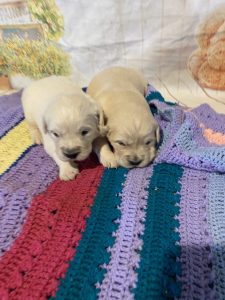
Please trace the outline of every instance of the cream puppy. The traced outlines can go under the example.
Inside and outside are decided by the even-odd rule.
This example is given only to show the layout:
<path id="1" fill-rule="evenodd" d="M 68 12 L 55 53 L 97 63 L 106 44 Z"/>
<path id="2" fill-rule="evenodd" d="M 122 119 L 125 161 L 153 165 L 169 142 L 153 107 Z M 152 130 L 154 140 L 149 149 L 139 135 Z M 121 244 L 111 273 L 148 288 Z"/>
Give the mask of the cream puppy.
<path id="1" fill-rule="evenodd" d="M 160 132 L 159 127 L 152 115 L 149 106 L 144 97 L 146 91 L 147 83 L 143 76 L 135 70 L 127 68 L 117 67 L 113 67 L 102 71 L 92 80 L 88 88 L 88 93 L 102 108 L 105 120 L 105 125 L 108 127 L 107 138 L 98 138 L 94 143 L 94 148 L 98 156 L 101 163 L 106 167 L 116 167 L 119 165 L 127 168 L 138 167 L 143 167 L 149 164 L 154 158 L 156 154 L 156 146 L 160 138 Z"/>
<path id="2" fill-rule="evenodd" d="M 22 97 L 22 101 L 25 117 L 29 127 L 30 133 L 34 143 L 43 144 L 46 151 L 55 161 L 59 168 L 59 175 L 62 180 L 72 180 L 79 172 L 75 161 L 80 161 L 86 159 L 92 150 L 92 144 L 94 139 L 100 135 L 100 118 L 101 112 L 97 104 L 74 83 L 69 78 L 61 76 L 52 76 L 34 82 L 24 90 Z"/>

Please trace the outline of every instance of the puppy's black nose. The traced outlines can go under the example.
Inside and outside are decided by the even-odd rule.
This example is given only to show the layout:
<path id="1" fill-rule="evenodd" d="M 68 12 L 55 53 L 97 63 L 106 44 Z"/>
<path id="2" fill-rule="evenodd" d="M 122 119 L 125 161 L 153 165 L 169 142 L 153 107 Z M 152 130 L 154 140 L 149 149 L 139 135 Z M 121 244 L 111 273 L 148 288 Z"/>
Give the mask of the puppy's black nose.
<path id="1" fill-rule="evenodd" d="M 128 161 L 131 165 L 135 166 L 139 165 L 142 161 L 143 160 L 138 160 L 134 159 L 136 160 L 128 160 Z"/>
<path id="2" fill-rule="evenodd" d="M 76 151 L 72 150 L 74 151 L 68 150 L 67 151 L 63 151 L 64 156 L 70 159 L 76 159 L 76 158 L 80 152 L 78 151 Z"/>

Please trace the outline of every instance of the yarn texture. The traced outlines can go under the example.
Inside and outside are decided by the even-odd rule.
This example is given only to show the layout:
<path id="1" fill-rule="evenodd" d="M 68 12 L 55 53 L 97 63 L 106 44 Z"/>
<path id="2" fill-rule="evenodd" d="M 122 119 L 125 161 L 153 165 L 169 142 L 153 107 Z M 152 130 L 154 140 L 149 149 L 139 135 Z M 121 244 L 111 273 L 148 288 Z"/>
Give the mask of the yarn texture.
<path id="1" fill-rule="evenodd" d="M 225 256 L 224 252 L 225 236 L 225 115 L 215 113 L 206 103 L 194 109 L 187 109 L 166 101 L 161 94 L 149 85 L 146 99 L 160 127 L 162 139 L 154 163 L 144 168 L 126 169 L 104 169 L 98 162 L 94 154 L 79 165 L 81 171 L 77 179 L 67 182 L 61 181 L 58 177 L 58 170 L 56 164 L 45 152 L 42 146 L 33 145 L 29 135 L 21 104 L 21 92 L 0 97 L 0 300 L 75 300 L 90 300 L 94 299 L 109 300 L 131 299 L 142 300 L 180 299 L 185 300 L 210 300 L 225 299 Z"/>

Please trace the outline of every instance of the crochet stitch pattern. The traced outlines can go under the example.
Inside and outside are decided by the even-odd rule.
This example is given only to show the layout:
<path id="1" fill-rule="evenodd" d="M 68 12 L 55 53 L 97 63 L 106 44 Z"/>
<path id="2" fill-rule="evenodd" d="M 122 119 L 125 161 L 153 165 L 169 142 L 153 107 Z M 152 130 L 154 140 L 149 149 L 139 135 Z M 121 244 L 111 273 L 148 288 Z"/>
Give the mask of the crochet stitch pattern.
<path id="1" fill-rule="evenodd" d="M 119 203 L 119 194 L 121 191 L 121 186 L 124 180 L 124 176 L 127 172 L 127 170 L 121 168 L 117 170 L 109 169 L 105 171 L 95 199 L 95 202 L 92 208 L 91 215 L 87 222 L 87 226 L 82 239 L 77 249 L 77 252 L 73 260 L 70 264 L 66 278 L 61 283 L 56 299 L 93 299 L 97 297 L 96 283 L 102 280 L 104 273 L 105 273 L 104 266 L 109 260 L 109 250 L 112 246 L 115 239 L 113 233 L 117 227 L 116 221 L 120 215 L 118 207 Z"/>
<path id="2" fill-rule="evenodd" d="M 145 228 L 143 239 L 143 248 L 141 251 L 141 255 L 142 259 L 138 271 L 138 280 L 140 282 L 135 291 L 136 299 L 162 299 L 167 297 L 178 296 L 180 292 L 179 283 L 176 283 L 176 277 L 180 272 L 180 267 L 176 260 L 180 253 L 180 249 L 176 242 L 179 242 L 179 235 L 175 230 L 179 225 L 179 224 L 175 217 L 179 212 L 179 206 L 178 208 L 180 187 L 178 180 L 182 175 L 182 168 L 178 166 L 174 165 L 159 164 L 154 167 L 149 188 L 148 204 L 147 206 Z"/>
<path id="3" fill-rule="evenodd" d="M 225 205 L 224 201 L 225 197 L 224 189 L 225 183 L 225 177 L 220 174 L 209 174 L 209 181 L 208 192 L 210 200 L 208 208 L 209 222 L 213 242 L 211 250 L 212 252 L 212 265 L 214 277 L 214 287 L 216 299 L 220 299 L 224 298 L 225 294 L 225 255 L 224 251 L 225 237 Z"/>
<path id="4" fill-rule="evenodd" d="M 4 96 L 4 101 L 1 102 L 0 109 L 0 135 L 1 137 L 5 134 L 18 123 L 24 118 L 23 112 L 20 99 L 21 95 L 21 93 L 14 93 L 16 94 L 8 95 Z"/>
<path id="5" fill-rule="evenodd" d="M 108 300 L 152 300 L 171 299 L 210 300 L 225 299 L 225 257 L 224 253 L 225 233 L 225 115 L 218 114 L 206 104 L 191 110 L 165 101 L 161 94 L 149 85 L 146 98 L 154 115 L 160 126 L 162 139 L 155 162 L 145 168 L 127 169 L 104 169 L 93 155 L 79 165 L 80 173 L 76 179 L 68 182 L 59 181 L 57 165 L 45 152 L 42 146 L 32 145 L 22 111 L 21 100 L 21 92 L 0 97 L 0 288 L 0 300 L 75 300 L 103 299 Z"/>
<path id="6" fill-rule="evenodd" d="M 99 166 L 93 169 L 83 170 L 83 176 L 74 181 L 68 182 L 63 182 L 59 180 L 54 181 L 45 192 L 34 198 L 30 207 L 26 222 L 22 231 L 12 246 L 11 250 L 5 253 L 0 262 L 0 296 L 10 294 L 10 298 L 15 299 L 28 299 L 30 295 L 38 299 L 46 298 L 51 296 L 57 285 L 56 280 L 60 278 L 67 268 L 67 262 L 71 259 L 74 254 L 74 250 L 81 236 L 81 233 L 85 226 L 85 219 L 89 214 L 89 208 L 92 204 L 96 189 L 99 182 L 103 167 Z M 89 166 L 93 168 L 95 163 L 90 163 Z M 85 181 L 85 186 L 80 182 Z"/>
<path id="7" fill-rule="evenodd" d="M 138 252 L 142 246 L 142 240 L 139 236 L 143 235 L 144 227 L 143 222 L 145 218 L 145 210 L 147 205 L 148 193 L 147 189 L 149 184 L 149 179 L 152 173 L 152 166 L 142 169 L 134 169 L 129 172 L 126 178 L 124 185 L 123 193 L 121 195 L 121 206 L 120 204 L 121 218 L 118 222 L 120 226 L 114 235 L 116 239 L 112 248 L 110 249 L 111 257 L 110 261 L 106 267 L 107 272 L 101 285 L 98 286 L 100 290 L 99 299 L 132 299 L 130 288 L 136 286 L 137 278 L 135 270 L 138 267 L 140 259 L 140 255 Z"/>
<path id="8" fill-rule="evenodd" d="M 212 264 L 212 255 L 211 251 L 212 239 L 210 235 L 207 220 L 208 209 L 207 204 L 207 190 L 209 182 L 209 173 L 196 170 L 185 169 L 182 179 L 181 184 L 180 214 L 178 218 L 180 223 L 180 245 L 183 250 L 179 260 L 182 265 L 182 274 L 180 279 L 182 283 L 182 288 L 181 299 L 214 299 L 214 293 L 211 287 L 213 283 L 212 272 L 210 265 Z"/>
<path id="9" fill-rule="evenodd" d="M 56 178 L 57 174 L 55 165 L 51 158 L 47 156 L 42 147 L 38 146 L 31 149 L 26 155 L 23 160 L 20 160 L 17 165 L 12 167 L 12 172 L 5 173 L 2 177 L 0 183 L 0 194 L 1 198 L 0 207 L 0 226 L 1 230 L 0 235 L 0 256 L 8 249 L 21 230 L 29 207 L 33 197 L 44 191 L 49 184 Z"/>
<path id="10" fill-rule="evenodd" d="M 0 162 L 0 174 L 2 174 L 9 169 L 9 168 L 25 151 L 27 149 L 31 146 L 31 140 L 29 134 L 28 135 L 27 124 L 23 121 L 22 121 L 13 129 L 4 136 L 1 138 L 0 145 L 0 151 L 1 155 Z"/>

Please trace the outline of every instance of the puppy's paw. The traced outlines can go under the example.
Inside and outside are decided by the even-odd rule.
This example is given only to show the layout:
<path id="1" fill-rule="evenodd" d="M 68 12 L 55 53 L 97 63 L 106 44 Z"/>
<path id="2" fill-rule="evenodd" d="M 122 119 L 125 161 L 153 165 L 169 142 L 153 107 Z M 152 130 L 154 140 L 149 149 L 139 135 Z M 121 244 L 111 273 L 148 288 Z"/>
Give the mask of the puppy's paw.
<path id="1" fill-rule="evenodd" d="M 117 168 L 118 166 L 118 164 L 114 154 L 111 152 L 106 152 L 108 153 L 101 154 L 99 158 L 100 162 L 104 167 L 109 168 Z"/>
<path id="2" fill-rule="evenodd" d="M 33 143 L 39 145 L 41 145 L 43 143 L 41 135 L 38 136 L 38 135 L 35 137 L 33 137 Z"/>
<path id="3" fill-rule="evenodd" d="M 32 125 L 30 125 L 28 124 L 30 132 L 30 134 L 32 141 L 34 144 L 38 144 L 39 145 L 43 143 L 42 138 L 41 132 L 39 130 L 36 126 Z"/>
<path id="4" fill-rule="evenodd" d="M 59 176 L 61 180 L 65 181 L 72 180 L 79 174 L 79 170 L 76 168 L 68 164 L 68 165 L 61 167 L 60 166 Z"/>

